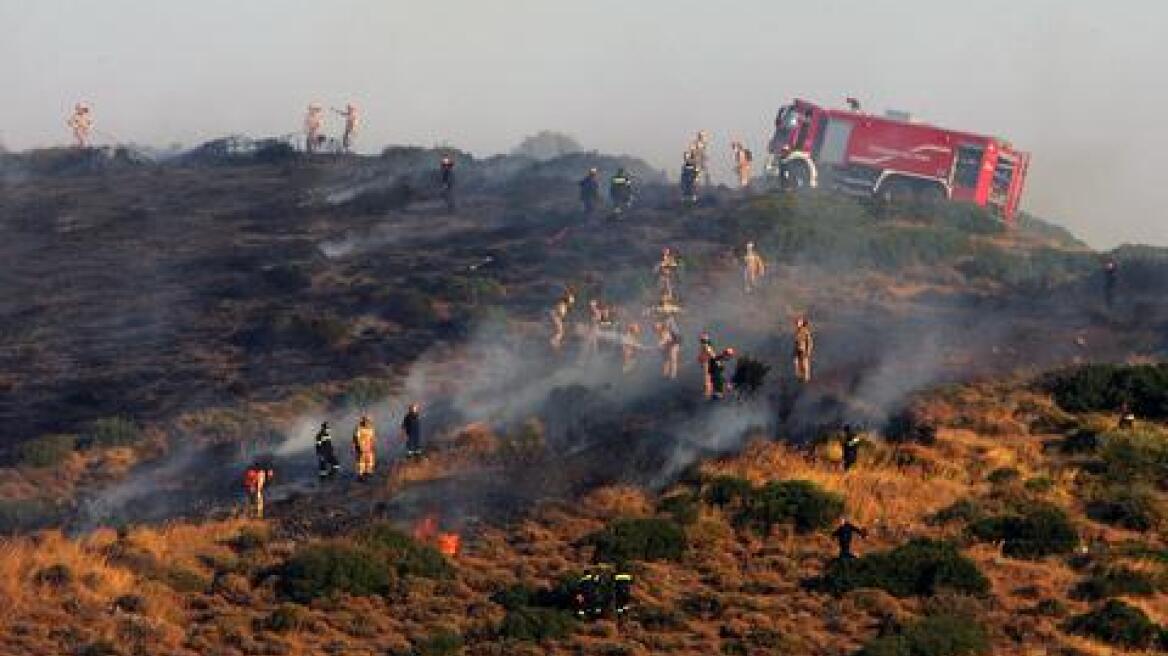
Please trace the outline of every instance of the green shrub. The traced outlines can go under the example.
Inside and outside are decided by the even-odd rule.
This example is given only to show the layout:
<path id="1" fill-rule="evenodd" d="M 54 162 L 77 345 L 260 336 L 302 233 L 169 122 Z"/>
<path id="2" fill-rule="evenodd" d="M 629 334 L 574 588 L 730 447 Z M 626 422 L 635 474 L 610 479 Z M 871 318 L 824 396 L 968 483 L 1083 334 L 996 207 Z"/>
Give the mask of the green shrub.
<path id="1" fill-rule="evenodd" d="M 994 470 L 987 475 L 987 480 L 994 485 L 1001 485 L 1015 481 L 1020 478 L 1020 472 L 1016 469 L 1007 467 L 1003 467 Z"/>
<path id="2" fill-rule="evenodd" d="M 265 547 L 269 539 L 268 531 L 252 528 L 244 528 L 230 541 L 230 545 L 238 551 L 249 551 L 261 549 Z"/>
<path id="3" fill-rule="evenodd" d="M 446 630 L 440 630 L 414 645 L 414 656 L 450 656 L 461 653 L 464 643 L 463 636 L 454 631 Z"/>
<path id="4" fill-rule="evenodd" d="M 282 568 L 279 585 L 282 596 L 297 602 L 306 603 L 314 599 L 344 593 L 356 596 L 381 595 L 389 592 L 391 581 L 389 571 L 381 555 L 367 548 L 336 544 L 317 544 L 304 547 L 297 551 Z"/>
<path id="5" fill-rule="evenodd" d="M 1162 630 L 1142 611 L 1121 601 L 1112 599 L 1106 602 L 1103 606 L 1073 617 L 1066 623 L 1066 628 L 1069 632 L 1098 640 L 1108 644 L 1137 649 L 1149 649 L 1161 642 Z M 1164 648 L 1168 648 L 1168 644 L 1160 644 Z"/>
<path id="6" fill-rule="evenodd" d="M 71 569 L 66 564 L 56 564 L 37 570 L 34 575 L 34 582 L 40 585 L 56 587 L 62 587 L 71 583 L 74 577 Z"/>
<path id="7" fill-rule="evenodd" d="M 1054 486 L 1054 482 L 1049 476 L 1041 475 L 1027 479 L 1024 484 L 1026 490 L 1037 493 L 1043 493 L 1051 491 Z"/>
<path id="8" fill-rule="evenodd" d="M 62 464 L 74 451 L 77 445 L 77 437 L 72 435 L 44 435 L 19 444 L 17 448 L 17 462 L 22 465 L 35 468 L 53 467 Z"/>
<path id="9" fill-rule="evenodd" d="M 195 571 L 179 567 L 173 567 L 163 571 L 160 580 L 177 592 L 191 594 L 203 592 L 208 586 L 208 580 Z"/>
<path id="10" fill-rule="evenodd" d="M 103 447 L 131 446 L 139 442 L 142 438 L 142 434 L 137 425 L 129 419 L 124 417 L 108 417 L 95 420 L 92 424 L 88 436 L 89 440 L 96 446 Z"/>
<path id="11" fill-rule="evenodd" d="M 696 593 L 683 596 L 678 602 L 677 607 L 684 613 L 692 617 L 707 619 L 715 619 L 721 617 L 725 609 L 725 605 L 719 596 L 713 594 Z"/>
<path id="12" fill-rule="evenodd" d="M 747 479 L 729 475 L 721 475 L 713 478 L 704 486 L 703 499 L 709 504 L 721 507 L 725 507 L 749 498 L 753 492 L 753 485 Z"/>
<path id="13" fill-rule="evenodd" d="M 498 630 L 498 637 L 513 640 L 539 642 L 563 638 L 570 634 L 574 627 L 575 621 L 572 615 L 566 611 L 546 608 L 517 607 L 507 612 Z"/>
<path id="14" fill-rule="evenodd" d="M 1124 403 L 1139 417 L 1160 420 L 1168 419 L 1168 363 L 1142 365 L 1091 364 L 1048 374 L 1040 380 L 1040 384 L 1052 394 L 1059 405 L 1070 412 L 1118 412 Z"/>
<path id="15" fill-rule="evenodd" d="M 1068 433 L 1059 445 L 1060 450 L 1064 453 L 1072 455 L 1090 453 L 1096 452 L 1103 443 L 1097 431 L 1087 428 L 1079 428 Z"/>
<path id="16" fill-rule="evenodd" d="M 275 609 L 264 622 L 267 629 L 277 632 L 299 631 L 307 625 L 310 616 L 308 610 L 299 604 L 285 603 Z"/>
<path id="17" fill-rule="evenodd" d="M 739 522 L 752 527 L 761 534 L 766 535 L 774 524 L 791 523 L 798 532 L 807 532 L 827 527 L 842 515 L 844 507 L 843 498 L 837 494 L 823 490 L 810 481 L 796 480 L 769 483 L 752 493 L 739 516 Z"/>
<path id="18" fill-rule="evenodd" d="M 1118 431 L 1104 435 L 1100 456 L 1106 468 L 1106 476 L 1111 480 L 1127 484 L 1138 481 L 1142 481 L 1168 489 L 1168 433 L 1150 430 Z"/>
<path id="19" fill-rule="evenodd" d="M 103 639 L 88 644 L 76 652 L 80 656 L 117 656 L 121 653 L 118 649 L 112 642 Z"/>
<path id="20" fill-rule="evenodd" d="M 1003 553 L 1008 556 L 1027 559 L 1034 559 L 1053 554 L 1071 553 L 1079 543 L 1077 530 L 1063 511 L 1055 505 L 1038 503 L 1023 508 L 1019 514 L 1007 514 L 984 518 L 970 524 L 968 530 L 971 536 L 982 541 L 1003 541 Z"/>
<path id="21" fill-rule="evenodd" d="M 1165 524 L 1165 520 L 1163 503 L 1149 487 L 1138 484 L 1130 486 L 1118 483 L 1103 488 L 1093 494 L 1086 506 L 1086 513 L 1092 520 L 1136 531 L 1147 531 L 1155 529 Z"/>
<path id="22" fill-rule="evenodd" d="M 358 542 L 382 556 L 399 576 L 412 576 L 434 579 L 450 579 L 453 575 L 453 569 L 447 559 L 435 548 L 418 542 L 411 537 L 386 524 L 382 523 L 371 526 L 359 535 Z"/>
<path id="23" fill-rule="evenodd" d="M 859 656 L 975 656 L 989 653 L 991 648 L 988 632 L 981 624 L 972 618 L 946 614 L 927 616 L 910 624 L 895 634 L 878 637 L 866 644 L 859 652 Z"/>
<path id="24" fill-rule="evenodd" d="M 928 518 L 929 523 L 936 525 L 941 525 L 953 522 L 962 522 L 967 523 L 979 520 L 984 516 L 983 510 L 977 502 L 967 499 L 962 499 L 938 511 Z"/>
<path id="25" fill-rule="evenodd" d="M 1083 600 L 1097 600 L 1119 596 L 1150 596 L 1155 594 L 1157 586 L 1155 580 L 1147 574 L 1122 567 L 1117 567 L 1096 572 L 1075 586 L 1071 593 L 1071 598 Z"/>
<path id="26" fill-rule="evenodd" d="M 685 526 L 691 525 L 697 521 L 699 514 L 699 503 L 697 497 L 690 493 L 679 493 L 664 498 L 657 505 L 658 512 L 669 514 L 676 523 Z"/>
<path id="27" fill-rule="evenodd" d="M 685 533 L 677 523 L 671 520 L 659 518 L 628 518 L 615 520 L 602 530 L 585 537 L 584 544 L 595 546 L 595 559 L 600 562 L 623 563 L 633 560 L 649 561 L 664 560 L 679 560 L 684 552 L 686 545 Z"/>
<path id="28" fill-rule="evenodd" d="M 990 582 L 979 570 L 974 562 L 963 556 L 953 544 L 921 538 L 913 540 L 890 551 L 871 553 L 857 559 L 844 559 L 833 561 L 818 582 L 818 587 L 837 595 L 859 588 L 880 588 L 897 597 L 920 596 L 931 596 L 943 589 L 976 596 L 986 595 L 990 588 Z"/>
<path id="29" fill-rule="evenodd" d="M 0 534 L 12 533 L 38 529 L 58 523 L 62 518 L 63 510 L 52 502 L 42 499 L 0 499 Z"/>
<path id="30" fill-rule="evenodd" d="M 910 407 L 901 409 L 889 416 L 881 432 L 890 443 L 915 443 L 929 446 L 936 443 L 937 429 L 936 423 L 927 418 L 918 410 Z"/>

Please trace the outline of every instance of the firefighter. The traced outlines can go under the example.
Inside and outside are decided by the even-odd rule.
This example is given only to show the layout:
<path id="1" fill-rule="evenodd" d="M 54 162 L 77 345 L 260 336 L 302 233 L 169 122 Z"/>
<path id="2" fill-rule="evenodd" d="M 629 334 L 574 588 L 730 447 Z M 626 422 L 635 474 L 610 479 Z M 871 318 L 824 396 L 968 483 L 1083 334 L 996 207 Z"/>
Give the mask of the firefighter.
<path id="1" fill-rule="evenodd" d="M 407 457 L 420 457 L 422 454 L 421 435 L 420 416 L 420 405 L 416 403 L 410 404 L 401 424 L 402 435 L 406 445 L 406 449 Z"/>
<path id="2" fill-rule="evenodd" d="M 1129 430 L 1134 429 L 1136 419 L 1135 414 L 1131 411 L 1128 403 L 1124 402 L 1121 406 L 1120 411 L 1120 418 L 1116 427 L 1120 430 Z"/>
<path id="3" fill-rule="evenodd" d="M 699 337 L 699 349 L 697 361 L 702 370 L 703 382 L 703 395 L 706 400 L 712 399 L 713 395 L 713 389 L 712 380 L 710 374 L 710 364 L 716 353 L 711 336 L 707 333 L 702 333 Z"/>
<path id="4" fill-rule="evenodd" d="M 680 263 L 678 259 L 669 247 L 664 247 L 662 253 L 662 259 L 654 266 L 654 272 L 658 275 L 659 288 L 663 295 L 671 299 L 676 299 L 676 278 Z"/>
<path id="5" fill-rule="evenodd" d="M 695 204 L 698 199 L 698 182 L 701 172 L 700 168 L 697 163 L 696 155 L 691 151 L 687 151 L 684 156 L 683 165 L 680 176 L 680 185 L 683 203 Z"/>
<path id="6" fill-rule="evenodd" d="M 599 349 L 599 341 L 605 314 L 604 307 L 598 299 L 591 299 L 588 304 L 589 314 L 589 323 L 584 334 L 584 344 L 580 354 L 582 360 L 593 356 L 597 354 Z"/>
<path id="7" fill-rule="evenodd" d="M 552 327 L 552 334 L 550 340 L 550 344 L 553 349 L 558 352 L 562 346 L 565 335 L 565 322 L 575 302 L 574 293 L 571 287 L 566 287 L 563 293 L 557 301 L 550 312 L 550 316 Z"/>
<path id="8" fill-rule="evenodd" d="M 756 252 L 754 242 L 747 242 L 746 249 L 743 259 L 744 288 L 745 293 L 749 294 L 753 292 L 758 282 L 766 274 L 766 267 L 763 258 Z"/>
<path id="9" fill-rule="evenodd" d="M 711 178 L 708 163 L 709 132 L 700 129 L 690 147 L 695 162 L 701 174 L 703 184 L 707 186 L 711 185 Z"/>
<path id="10" fill-rule="evenodd" d="M 750 183 L 753 156 L 751 151 L 744 146 L 741 142 L 736 141 L 732 143 L 732 153 L 735 170 L 738 176 L 739 184 L 741 189 L 747 189 Z"/>
<path id="11" fill-rule="evenodd" d="M 631 321 L 626 328 L 622 341 L 622 371 L 626 374 L 630 373 L 635 369 L 637 353 L 641 348 L 641 334 L 642 330 L 640 324 Z"/>
<path id="12" fill-rule="evenodd" d="M 77 103 L 72 114 L 66 124 L 72 131 L 76 147 L 81 148 L 85 148 L 89 146 L 89 139 L 94 123 L 90 108 L 86 103 Z"/>
<path id="13" fill-rule="evenodd" d="M 811 327 L 805 316 L 797 318 L 794 337 L 793 357 L 794 361 L 796 378 L 800 381 L 806 383 L 811 381 L 811 363 L 814 346 L 813 336 Z"/>
<path id="14" fill-rule="evenodd" d="M 580 193 L 580 198 L 585 216 L 591 216 L 600 200 L 600 192 L 598 172 L 597 168 L 591 168 L 583 179 L 578 182 Z"/>
<path id="15" fill-rule="evenodd" d="M 440 180 L 441 194 L 449 210 L 453 211 L 455 207 L 455 160 L 448 154 L 443 156 L 440 162 Z"/>
<path id="16" fill-rule="evenodd" d="M 623 167 L 617 170 L 610 180 L 610 198 L 613 205 L 613 212 L 618 215 L 622 213 L 631 206 L 633 194 L 632 180 Z"/>
<path id="17" fill-rule="evenodd" d="M 257 460 L 244 472 L 244 485 L 247 495 L 249 510 L 255 513 L 256 518 L 262 519 L 264 514 L 264 489 L 266 485 L 274 476 L 274 472 L 270 467 L 266 467 Z"/>
<path id="18" fill-rule="evenodd" d="M 733 348 L 726 348 L 721 352 L 710 357 L 708 361 L 709 377 L 711 389 L 711 394 L 710 398 L 714 400 L 720 400 L 724 398 L 728 388 L 725 369 L 726 363 L 735 357 L 735 352 Z"/>
<path id="19" fill-rule="evenodd" d="M 318 461 L 319 477 L 322 480 L 332 477 L 339 472 L 340 466 L 335 452 L 330 429 L 327 422 L 323 422 L 315 437 L 315 449 Z"/>
<path id="20" fill-rule="evenodd" d="M 851 548 L 852 542 L 855 536 L 863 538 L 867 538 L 867 531 L 864 529 L 850 522 L 846 517 L 842 517 L 837 528 L 833 531 L 832 535 L 837 541 L 839 549 L 839 554 L 838 558 L 841 560 L 850 560 L 856 557 Z"/>
<path id="21" fill-rule="evenodd" d="M 314 102 L 308 106 L 304 124 L 306 139 L 306 151 L 313 154 L 318 148 L 323 140 L 323 135 L 321 131 L 323 127 L 324 115 L 322 106 Z"/>
<path id="22" fill-rule="evenodd" d="M 351 152 L 353 144 L 359 124 L 359 113 L 357 108 L 354 103 L 349 102 L 344 110 L 338 110 L 334 108 L 333 111 L 343 117 L 345 121 L 342 139 L 342 147 L 345 152 Z"/>
<path id="23" fill-rule="evenodd" d="M 1105 305 L 1109 308 L 1113 307 L 1115 291 L 1117 284 L 1118 268 L 1116 260 L 1110 257 L 1105 259 L 1103 266 L 1104 287 L 1103 288 Z"/>
<path id="24" fill-rule="evenodd" d="M 375 429 L 369 415 L 362 415 L 353 433 L 353 442 L 356 459 L 356 472 L 359 480 L 364 480 L 373 474 L 375 465 L 375 444 L 376 438 Z"/>
<path id="25" fill-rule="evenodd" d="M 664 322 L 658 322 L 654 325 L 662 358 L 662 377 L 669 380 L 676 380 L 678 373 L 678 365 L 680 349 L 680 339 L 677 333 Z"/>
<path id="26" fill-rule="evenodd" d="M 842 442 L 842 458 L 843 468 L 845 472 L 850 471 L 854 467 L 858 460 L 859 449 L 862 441 L 854 428 L 849 424 L 845 424 Z"/>

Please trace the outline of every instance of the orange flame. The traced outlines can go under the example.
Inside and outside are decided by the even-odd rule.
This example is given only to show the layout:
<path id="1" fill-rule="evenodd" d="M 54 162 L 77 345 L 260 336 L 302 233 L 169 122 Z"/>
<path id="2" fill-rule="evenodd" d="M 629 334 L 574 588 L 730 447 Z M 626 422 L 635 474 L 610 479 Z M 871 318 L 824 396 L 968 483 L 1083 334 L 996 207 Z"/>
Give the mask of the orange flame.
<path id="1" fill-rule="evenodd" d="M 458 554 L 460 546 L 460 536 L 456 533 L 440 533 L 437 537 L 437 548 L 443 554 L 448 557 L 454 557 Z"/>

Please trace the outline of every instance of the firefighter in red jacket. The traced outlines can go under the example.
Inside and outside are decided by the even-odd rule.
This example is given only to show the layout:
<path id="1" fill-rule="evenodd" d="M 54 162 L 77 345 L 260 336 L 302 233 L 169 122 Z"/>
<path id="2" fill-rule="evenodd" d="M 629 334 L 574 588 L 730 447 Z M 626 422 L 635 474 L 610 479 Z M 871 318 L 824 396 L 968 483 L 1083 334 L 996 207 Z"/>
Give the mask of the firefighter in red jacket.
<path id="1" fill-rule="evenodd" d="M 246 470 L 244 476 L 244 486 L 247 494 L 248 510 L 255 513 L 255 517 L 262 519 L 264 512 L 264 489 L 266 485 L 274 476 L 274 472 L 270 467 L 266 467 L 257 461 Z"/>

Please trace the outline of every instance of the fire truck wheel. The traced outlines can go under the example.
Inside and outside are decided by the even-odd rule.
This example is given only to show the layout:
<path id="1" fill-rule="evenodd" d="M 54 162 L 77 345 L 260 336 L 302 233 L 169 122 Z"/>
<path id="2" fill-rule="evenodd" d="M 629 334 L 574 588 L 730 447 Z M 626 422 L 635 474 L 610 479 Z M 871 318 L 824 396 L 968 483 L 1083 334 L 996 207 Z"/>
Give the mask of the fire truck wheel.
<path id="1" fill-rule="evenodd" d="M 793 190 L 802 190 L 808 188 L 811 182 L 811 177 L 810 170 L 806 163 L 800 161 L 796 161 L 789 164 L 788 177 L 788 187 Z"/>
<path id="2" fill-rule="evenodd" d="M 879 197 L 884 201 L 891 204 L 904 204 L 912 201 L 914 197 L 913 188 L 909 183 L 901 179 L 893 178 L 886 181 L 882 184 L 878 193 Z"/>

